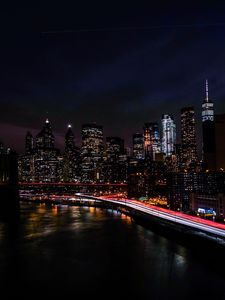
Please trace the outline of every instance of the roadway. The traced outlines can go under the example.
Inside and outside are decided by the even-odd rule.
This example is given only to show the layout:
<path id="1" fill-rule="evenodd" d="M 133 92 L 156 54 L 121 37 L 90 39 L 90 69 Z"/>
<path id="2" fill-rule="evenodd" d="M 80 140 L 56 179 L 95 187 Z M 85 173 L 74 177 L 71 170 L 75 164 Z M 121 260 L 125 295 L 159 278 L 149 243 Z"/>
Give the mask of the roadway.
<path id="1" fill-rule="evenodd" d="M 101 200 L 105 202 L 115 204 L 136 210 L 143 213 L 157 217 L 161 219 L 180 224 L 187 226 L 191 228 L 199 230 L 206 233 L 210 233 L 221 237 L 225 237 L 225 225 L 223 224 L 193 216 L 178 212 L 167 209 L 157 207 L 147 204 L 142 203 L 139 201 L 131 199 L 111 199 L 108 197 L 95 197 L 87 195 L 83 195 L 78 193 L 77 196 L 94 200 Z"/>

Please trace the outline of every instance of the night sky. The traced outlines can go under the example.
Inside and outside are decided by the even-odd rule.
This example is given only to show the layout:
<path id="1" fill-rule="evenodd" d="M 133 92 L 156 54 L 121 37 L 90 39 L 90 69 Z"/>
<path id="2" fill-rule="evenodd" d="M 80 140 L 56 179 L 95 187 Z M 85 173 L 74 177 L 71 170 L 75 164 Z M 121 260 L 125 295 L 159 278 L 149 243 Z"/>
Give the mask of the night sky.
<path id="1" fill-rule="evenodd" d="M 200 142 L 200 117 L 201 103 L 205 96 L 205 79 L 209 79 L 209 98 L 214 101 L 216 113 L 225 113 L 225 4 L 221 1 L 195 1 L 199 4 L 185 6 L 183 2 L 179 5 L 169 1 L 167 5 L 163 4 L 150 4 L 146 6 L 115 4 L 105 1 L 104 5 L 94 1 L 88 2 L 82 1 L 82 5 L 67 6 L 61 1 L 60 5 L 55 3 L 27 7 L 2 7 L 0 15 L 1 24 L 0 71 L 0 138 L 4 143 L 20 152 L 24 152 L 24 140 L 27 129 L 35 135 L 41 129 L 47 114 L 56 137 L 56 146 L 62 149 L 67 125 L 72 124 L 78 146 L 81 140 L 81 124 L 89 122 L 96 122 L 103 126 L 104 136 L 113 135 L 124 137 L 127 145 L 131 145 L 131 137 L 133 133 L 142 131 L 143 122 L 160 122 L 162 113 L 173 114 L 179 130 L 180 110 L 183 106 L 195 105 L 198 122 L 198 138 Z"/>

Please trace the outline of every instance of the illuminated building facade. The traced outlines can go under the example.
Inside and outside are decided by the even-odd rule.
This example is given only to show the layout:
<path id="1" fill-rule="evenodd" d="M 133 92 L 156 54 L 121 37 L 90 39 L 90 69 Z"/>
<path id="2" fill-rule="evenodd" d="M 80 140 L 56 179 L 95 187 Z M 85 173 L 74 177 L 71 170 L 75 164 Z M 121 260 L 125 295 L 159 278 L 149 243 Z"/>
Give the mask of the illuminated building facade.
<path id="1" fill-rule="evenodd" d="M 185 169 L 187 169 L 197 162 L 197 152 L 196 139 L 195 118 L 195 112 L 193 107 L 185 107 L 181 109 L 181 145 L 182 149 L 181 152 L 181 156 L 182 164 Z"/>
<path id="2" fill-rule="evenodd" d="M 151 157 L 154 161 L 155 159 L 156 154 L 161 152 L 161 147 L 159 131 L 158 123 L 156 122 L 148 122 L 150 123 L 145 123 L 143 128 L 144 134 L 144 151 L 145 157 Z"/>
<path id="3" fill-rule="evenodd" d="M 38 134 L 36 137 L 36 148 L 41 148 L 45 149 L 49 148 L 50 149 L 54 148 L 54 134 L 53 136 L 51 125 L 48 119 L 48 117 L 45 121 L 45 123 L 42 130 Z"/>
<path id="4" fill-rule="evenodd" d="M 59 181 L 58 168 L 58 160 L 60 156 L 60 151 L 54 147 L 54 134 L 53 136 L 51 125 L 48 119 L 46 119 L 45 123 L 42 130 L 37 134 L 36 139 L 36 143 L 34 151 L 34 180 L 38 182 L 55 182 Z"/>
<path id="5" fill-rule="evenodd" d="M 74 135 L 71 124 L 70 126 L 69 124 L 68 127 L 67 131 L 65 135 L 65 149 L 62 162 L 63 166 L 62 165 L 63 172 L 63 176 L 62 180 L 65 182 L 73 182 L 80 181 L 80 153 L 79 148 L 75 146 Z"/>
<path id="6" fill-rule="evenodd" d="M 163 114 L 162 117 L 162 151 L 165 155 L 167 158 L 167 156 L 171 156 L 174 151 L 174 146 L 176 142 L 176 126 L 173 119 L 170 115 L 166 114 Z"/>
<path id="7" fill-rule="evenodd" d="M 137 133 L 133 134 L 133 157 L 137 159 L 143 159 L 144 157 L 144 138 L 142 133 Z"/>
<path id="8" fill-rule="evenodd" d="M 118 160 L 119 156 L 125 152 L 124 145 L 124 140 L 119 137 L 106 137 L 106 156 L 108 161 L 114 161 Z"/>
<path id="9" fill-rule="evenodd" d="M 19 168 L 19 181 L 36 182 L 55 182 L 59 181 L 59 162 L 61 158 L 59 150 L 54 147 L 54 134 L 53 136 L 51 125 L 47 118 L 42 129 L 37 135 L 35 141 L 35 145 L 33 145 L 33 139 L 32 135 L 28 132 L 25 138 L 25 155 L 20 156 L 18 170 Z"/>
<path id="10" fill-rule="evenodd" d="M 202 123 L 203 145 L 203 161 L 205 165 L 205 168 L 211 170 L 215 170 L 216 168 L 216 154 L 215 133 L 215 129 L 214 110 L 214 106 L 213 102 L 209 100 L 208 86 L 208 82 L 206 79 L 206 96 L 202 104 Z"/>
<path id="11" fill-rule="evenodd" d="M 82 162 L 81 163 L 81 167 L 82 175 L 81 180 L 84 182 L 97 182 L 102 180 L 101 168 L 103 156 L 103 127 L 94 123 L 89 124 L 84 124 L 82 127 L 82 137 L 81 158 Z"/>

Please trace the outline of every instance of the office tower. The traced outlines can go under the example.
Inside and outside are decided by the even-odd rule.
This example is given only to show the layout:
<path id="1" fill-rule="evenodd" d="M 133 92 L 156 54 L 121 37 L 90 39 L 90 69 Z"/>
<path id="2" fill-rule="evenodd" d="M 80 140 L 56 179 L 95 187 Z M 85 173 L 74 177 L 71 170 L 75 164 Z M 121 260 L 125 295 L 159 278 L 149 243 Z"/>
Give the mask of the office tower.
<path id="1" fill-rule="evenodd" d="M 125 174 L 124 176 L 124 170 L 126 170 L 127 157 L 125 151 L 124 144 L 124 140 L 119 137 L 106 137 L 105 157 L 103 167 L 103 180 L 106 182 L 116 183 L 117 182 L 123 182 L 126 178 L 126 171 Z"/>
<path id="2" fill-rule="evenodd" d="M 206 168 L 210 170 L 215 170 L 216 166 L 216 162 L 215 135 L 215 131 L 214 110 L 214 106 L 213 102 L 209 100 L 208 87 L 208 82 L 206 79 L 206 96 L 202 104 L 202 122 L 203 144 L 203 161 Z"/>
<path id="3" fill-rule="evenodd" d="M 34 155 L 33 159 L 34 163 L 34 180 L 40 182 L 56 182 L 59 180 L 58 175 L 58 164 L 59 160 L 58 159 L 60 155 L 59 150 L 54 147 L 54 134 L 53 136 L 51 125 L 48 119 L 46 119 L 45 123 L 41 131 L 37 134 L 36 139 L 36 146 L 34 150 Z"/>
<path id="4" fill-rule="evenodd" d="M 162 152 L 167 156 L 171 156 L 174 151 L 174 146 L 176 142 L 176 126 L 173 119 L 170 115 L 166 114 L 163 114 L 162 117 Z"/>
<path id="5" fill-rule="evenodd" d="M 101 177 L 101 165 L 103 150 L 103 127 L 94 123 L 90 124 L 84 124 L 82 127 L 82 139 L 81 156 L 82 162 L 81 166 L 82 170 L 82 181 L 87 182 L 95 182 L 101 180 L 100 175 Z"/>
<path id="6" fill-rule="evenodd" d="M 145 157 L 151 157 L 154 161 L 156 153 L 159 153 L 161 149 L 159 132 L 158 123 L 154 122 L 148 122 L 150 123 L 145 123 L 143 128 L 144 132 L 144 149 Z"/>
<path id="7" fill-rule="evenodd" d="M 79 158 L 80 160 L 79 152 L 79 148 L 75 146 L 74 135 L 73 130 L 72 132 L 72 127 L 69 123 L 67 131 L 65 135 L 65 149 L 63 157 L 63 162 L 62 170 L 63 168 L 62 175 L 62 180 L 66 182 L 70 182 L 79 181 L 80 177 L 80 163 Z"/>
<path id="8" fill-rule="evenodd" d="M 73 151 L 74 147 L 75 147 L 74 136 L 72 129 L 72 127 L 69 123 L 67 131 L 65 135 L 65 151 L 69 152 L 72 151 Z"/>
<path id="9" fill-rule="evenodd" d="M 52 130 L 51 125 L 48 119 L 49 118 L 47 118 L 44 125 L 42 130 L 40 131 L 36 137 L 36 147 L 39 148 L 54 148 L 54 135 L 52 134 Z"/>
<path id="10" fill-rule="evenodd" d="M 119 137 L 106 137 L 106 152 L 107 160 L 114 161 L 118 159 L 119 155 L 124 154 L 125 151 L 124 146 L 124 140 Z"/>
<path id="11" fill-rule="evenodd" d="M 185 107 L 181 109 L 181 134 L 182 160 L 182 164 L 184 168 L 189 168 L 191 164 L 196 163 L 197 159 L 196 135 L 195 122 L 195 115 L 194 108 L 192 107 Z"/>
<path id="12" fill-rule="evenodd" d="M 135 133 L 134 135 L 133 133 L 133 157 L 137 159 L 143 159 L 144 157 L 144 141 L 143 134 L 139 133 Z"/>
<path id="13" fill-rule="evenodd" d="M 19 161 L 19 181 L 38 182 L 55 182 L 59 181 L 59 161 L 61 160 L 60 151 L 54 147 L 54 137 L 49 120 L 47 118 L 41 131 L 37 134 L 36 139 L 35 147 L 33 147 L 32 136 L 29 132 L 25 138 L 25 155 L 21 155 Z"/>

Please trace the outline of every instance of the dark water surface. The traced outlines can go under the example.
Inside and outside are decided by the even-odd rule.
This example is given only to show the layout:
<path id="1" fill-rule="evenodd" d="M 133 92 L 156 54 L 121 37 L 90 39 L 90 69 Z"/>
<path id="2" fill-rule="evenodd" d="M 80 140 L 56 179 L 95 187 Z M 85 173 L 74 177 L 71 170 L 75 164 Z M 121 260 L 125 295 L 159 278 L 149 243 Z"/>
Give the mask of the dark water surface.
<path id="1" fill-rule="evenodd" d="M 225 272 L 223 268 L 221 259 L 210 253 L 210 249 L 202 249 L 204 255 L 196 252 L 169 239 L 139 225 L 128 217 L 114 211 L 104 209 L 67 206 L 47 206 L 43 204 L 22 204 L 19 219 L 14 222 L 0 221 L 0 299 L 37 299 L 90 299 L 94 297 L 98 299 L 197 299 L 225 299 Z M 225 253 L 222 259 L 225 260 Z"/>

